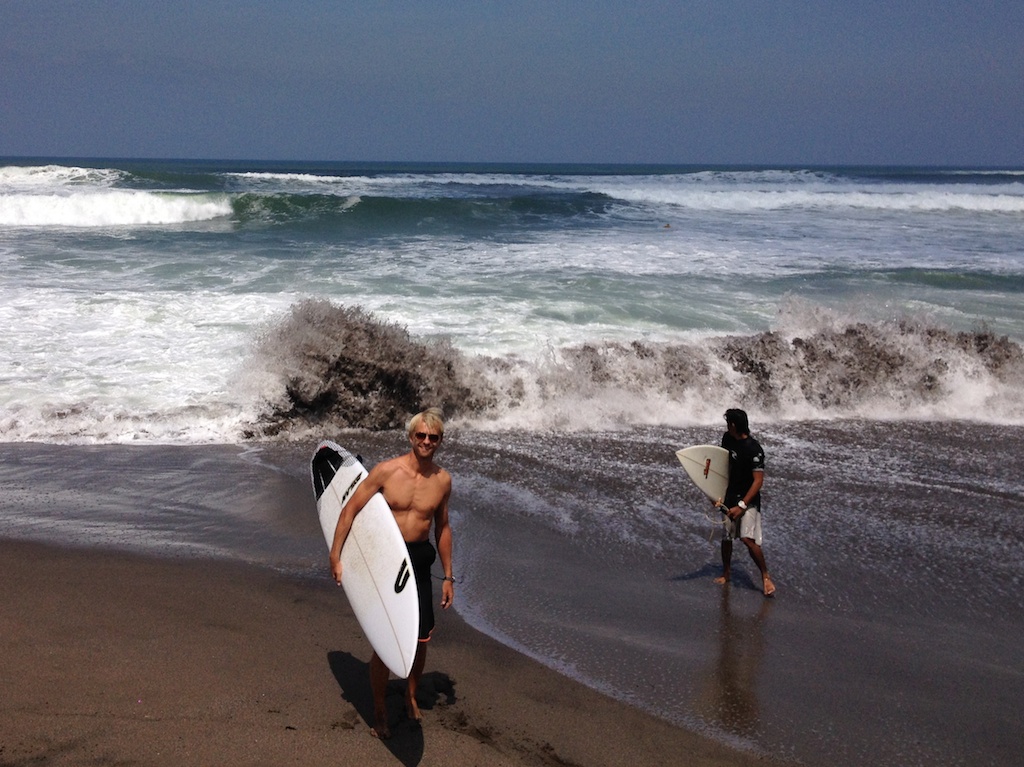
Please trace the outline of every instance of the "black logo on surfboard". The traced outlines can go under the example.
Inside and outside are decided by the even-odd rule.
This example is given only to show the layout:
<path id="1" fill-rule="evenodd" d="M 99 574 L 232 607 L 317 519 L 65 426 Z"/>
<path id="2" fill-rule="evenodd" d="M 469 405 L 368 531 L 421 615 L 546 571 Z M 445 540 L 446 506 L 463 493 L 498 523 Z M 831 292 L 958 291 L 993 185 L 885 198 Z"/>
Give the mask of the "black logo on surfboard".
<path id="1" fill-rule="evenodd" d="M 395 593 L 401 593 L 408 583 L 410 576 L 410 570 L 408 560 L 403 560 L 403 561 L 396 579 L 394 586 Z"/>
<path id="2" fill-rule="evenodd" d="M 347 488 L 342 495 L 341 500 L 342 506 L 347 501 L 349 496 L 356 487 L 362 480 L 363 476 L 360 474 L 355 477 Z"/>

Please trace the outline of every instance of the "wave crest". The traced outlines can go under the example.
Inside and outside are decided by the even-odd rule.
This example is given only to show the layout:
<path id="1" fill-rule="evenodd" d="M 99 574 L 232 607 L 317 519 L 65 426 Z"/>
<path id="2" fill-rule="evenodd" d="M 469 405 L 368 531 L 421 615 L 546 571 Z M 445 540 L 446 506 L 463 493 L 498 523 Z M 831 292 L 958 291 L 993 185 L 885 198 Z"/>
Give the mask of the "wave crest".
<path id="1" fill-rule="evenodd" d="M 475 428 L 543 430 L 605 430 L 638 425 L 685 426 L 717 422 L 726 407 L 743 406 L 764 420 L 849 418 L 971 420 L 994 422 L 1024 422 L 1024 397 L 1017 384 L 1024 374 L 1024 352 L 1018 343 L 984 329 L 956 332 L 906 319 L 889 323 L 843 322 L 830 318 L 796 333 L 776 330 L 747 336 L 725 336 L 670 343 L 634 342 L 596 342 L 543 351 L 538 358 L 469 356 L 444 341 L 415 339 L 402 327 L 379 321 L 361 308 L 338 307 L 320 299 L 296 305 L 287 319 L 268 333 L 258 348 L 259 365 L 275 380 L 264 415 L 248 436 L 298 435 L 320 427 L 382 429 L 399 428 L 412 413 L 431 405 L 443 407 L 448 417 Z"/>
<path id="2" fill-rule="evenodd" d="M 17 227 L 92 227 L 164 225 L 213 220 L 231 215 L 231 206 L 224 195 L 155 193 L 151 192 L 110 190 L 73 194 L 12 194 L 0 196 L 0 226 Z"/>
<path id="3" fill-rule="evenodd" d="M 92 168 L 51 164 L 39 166 L 0 166 L 0 192 L 17 191 L 47 190 L 64 187 L 111 187 L 127 179 L 128 175 L 121 170 L 109 168 Z"/>
<path id="4" fill-rule="evenodd" d="M 318 428 L 361 428 L 373 430 L 400 428 L 411 415 L 429 406 L 440 406 L 449 417 L 466 412 L 478 412 L 494 405 L 494 390 L 465 364 L 461 354 L 444 341 L 423 342 L 414 340 L 403 326 L 379 321 L 359 307 L 336 306 L 325 300 L 311 299 L 294 306 L 287 318 L 264 335 L 257 347 L 257 359 L 275 383 L 262 422 L 254 425 L 251 434 L 272 435 Z"/>
<path id="5" fill-rule="evenodd" d="M 999 338 L 986 329 L 958 333 L 902 319 L 892 324 L 855 323 L 787 338 L 774 331 L 747 338 L 727 339 L 720 347 L 724 358 L 745 378 L 745 392 L 769 412 L 786 413 L 802 409 L 823 414 L 869 416 L 874 411 L 885 415 L 939 412 L 960 402 L 971 407 L 967 410 L 950 410 L 945 414 L 986 418 L 1013 392 L 1013 380 L 1024 371 L 1024 355 L 1020 346 L 1004 336 Z"/>

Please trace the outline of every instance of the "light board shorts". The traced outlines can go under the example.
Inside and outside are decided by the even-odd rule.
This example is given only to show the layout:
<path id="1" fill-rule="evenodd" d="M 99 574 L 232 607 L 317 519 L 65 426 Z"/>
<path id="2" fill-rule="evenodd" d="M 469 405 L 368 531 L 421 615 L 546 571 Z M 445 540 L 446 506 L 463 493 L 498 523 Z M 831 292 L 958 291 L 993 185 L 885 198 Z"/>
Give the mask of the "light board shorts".
<path id="1" fill-rule="evenodd" d="M 734 520 L 723 514 L 725 537 L 729 540 L 735 540 L 741 538 L 752 539 L 759 547 L 762 543 L 762 533 L 761 514 L 758 507 L 750 506 L 738 520 Z"/>

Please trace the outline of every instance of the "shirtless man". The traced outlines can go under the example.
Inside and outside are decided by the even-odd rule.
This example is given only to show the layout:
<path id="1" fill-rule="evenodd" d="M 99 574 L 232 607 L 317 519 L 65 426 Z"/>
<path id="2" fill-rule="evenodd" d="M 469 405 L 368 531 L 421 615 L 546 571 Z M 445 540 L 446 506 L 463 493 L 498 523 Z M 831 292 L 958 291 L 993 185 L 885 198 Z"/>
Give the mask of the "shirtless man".
<path id="1" fill-rule="evenodd" d="M 452 569 L 452 537 L 449 521 L 448 503 L 451 491 L 451 478 L 448 472 L 434 463 L 433 458 L 442 440 L 444 428 L 440 410 L 432 407 L 412 417 L 407 427 L 411 448 L 408 453 L 376 465 L 362 482 L 342 509 L 330 553 L 330 568 L 335 581 L 340 585 L 342 576 L 340 554 L 355 517 L 376 492 L 381 492 L 391 508 L 408 547 L 419 593 L 420 611 L 420 642 L 408 680 L 406 695 L 407 714 L 414 722 L 423 719 L 414 696 L 425 664 L 426 649 L 434 624 L 430 568 L 436 553 L 428 538 L 433 524 L 436 547 L 444 571 L 441 605 L 444 610 L 451 606 L 454 596 Z M 385 697 L 390 671 L 374 652 L 370 665 L 370 677 L 374 703 L 375 725 L 370 732 L 381 740 L 390 736 Z"/>
<path id="2" fill-rule="evenodd" d="M 724 413 L 728 431 L 722 437 L 721 446 L 729 451 L 729 484 L 721 506 L 726 517 L 726 527 L 721 544 L 721 554 L 723 565 L 723 575 L 715 579 L 715 583 L 724 584 L 730 582 L 733 541 L 738 538 L 745 544 L 752 559 L 761 573 L 764 597 L 774 596 L 776 588 L 769 574 L 762 548 L 761 517 L 761 491 L 764 479 L 764 453 L 762 447 L 749 433 L 748 417 L 745 411 L 731 408 Z"/>

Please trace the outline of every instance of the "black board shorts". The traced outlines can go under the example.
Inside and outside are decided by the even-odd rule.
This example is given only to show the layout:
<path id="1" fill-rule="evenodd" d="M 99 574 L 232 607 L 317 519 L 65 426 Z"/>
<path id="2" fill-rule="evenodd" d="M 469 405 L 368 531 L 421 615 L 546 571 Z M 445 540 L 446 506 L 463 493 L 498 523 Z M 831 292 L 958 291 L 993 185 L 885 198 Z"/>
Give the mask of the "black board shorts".
<path id="1" fill-rule="evenodd" d="M 436 558 L 436 552 L 432 544 L 427 540 L 417 542 L 406 542 L 417 588 L 419 604 L 419 641 L 424 642 L 429 641 L 435 622 L 433 606 L 431 567 Z"/>

